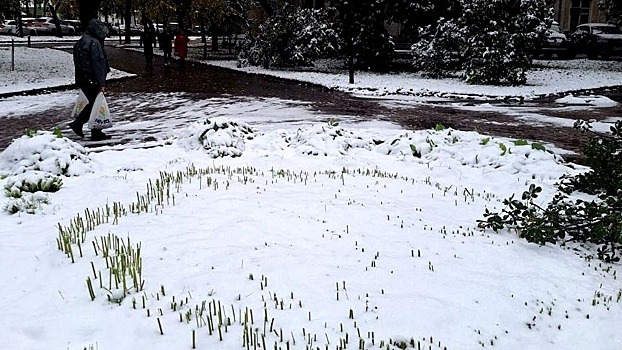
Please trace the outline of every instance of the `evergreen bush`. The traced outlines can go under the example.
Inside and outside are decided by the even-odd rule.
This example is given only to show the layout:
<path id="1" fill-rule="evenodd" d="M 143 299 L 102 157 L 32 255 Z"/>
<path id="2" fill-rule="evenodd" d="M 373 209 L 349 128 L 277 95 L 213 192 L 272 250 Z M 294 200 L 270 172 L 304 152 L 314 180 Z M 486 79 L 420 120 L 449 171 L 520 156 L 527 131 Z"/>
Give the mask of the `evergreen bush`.
<path id="1" fill-rule="evenodd" d="M 545 0 L 463 0 L 461 4 L 462 12 L 458 18 L 442 18 L 437 22 L 435 30 L 428 30 L 422 37 L 421 41 L 412 47 L 413 63 L 415 67 L 433 76 L 446 76 L 461 72 L 465 81 L 472 84 L 511 85 L 526 84 L 526 72 L 530 69 L 532 53 L 536 44 L 543 36 L 549 24 L 552 13 Z M 449 58 L 450 63 L 443 61 L 443 57 Z"/>
<path id="2" fill-rule="evenodd" d="M 512 196 L 502 202 L 506 206 L 499 212 L 492 212 L 486 209 L 483 220 L 478 220 L 480 228 L 489 228 L 495 231 L 506 228 L 514 230 L 522 237 L 531 242 L 542 244 L 560 242 L 564 243 L 573 241 L 594 244 L 598 246 L 596 253 L 599 259 L 609 262 L 619 262 L 622 246 L 622 121 L 618 121 L 611 128 L 611 134 L 593 134 L 585 147 L 585 152 L 590 171 L 572 176 L 562 176 L 558 185 L 558 192 L 546 207 L 539 206 L 535 201 L 542 189 L 534 185 L 530 185 L 529 189 L 523 193 L 521 199 L 516 199 Z M 589 123 L 581 121 L 574 125 L 586 132 L 591 132 Z"/>
<path id="3" fill-rule="evenodd" d="M 270 18 L 260 26 L 260 33 L 243 48 L 240 57 L 241 63 L 265 67 L 275 67 L 311 66 L 316 59 L 330 57 L 336 53 L 339 47 L 336 34 L 329 20 L 328 11 L 324 9 L 317 10 L 313 9 L 295 8 L 291 6 L 286 6 L 278 14 Z"/>

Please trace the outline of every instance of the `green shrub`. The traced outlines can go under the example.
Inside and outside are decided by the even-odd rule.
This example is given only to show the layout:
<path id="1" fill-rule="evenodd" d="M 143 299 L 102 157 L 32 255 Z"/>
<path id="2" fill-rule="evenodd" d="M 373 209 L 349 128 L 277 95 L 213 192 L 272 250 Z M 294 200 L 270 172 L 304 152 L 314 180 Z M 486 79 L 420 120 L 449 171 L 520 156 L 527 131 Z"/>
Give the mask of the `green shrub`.
<path id="1" fill-rule="evenodd" d="M 23 192 L 31 193 L 40 192 L 57 192 L 62 187 L 63 183 L 62 179 L 59 177 L 51 174 L 43 173 L 37 173 L 32 176 L 26 176 L 20 175 L 14 176 L 9 179 L 4 187 L 5 193 L 7 197 L 16 198 L 20 198 Z"/>
<path id="2" fill-rule="evenodd" d="M 538 206 L 534 201 L 542 189 L 532 184 L 523 194 L 520 200 L 513 196 L 503 201 L 504 207 L 500 212 L 492 212 L 487 209 L 484 214 L 485 220 L 478 220 L 479 226 L 497 231 L 505 228 L 514 230 L 522 237 L 531 242 L 541 244 L 563 242 L 584 242 L 598 245 L 597 254 L 598 258 L 610 262 L 619 261 L 622 246 L 622 121 L 618 121 L 611 129 L 611 135 L 593 134 L 584 149 L 590 171 L 572 176 L 561 176 L 558 191 L 547 207 Z M 576 122 L 575 127 L 581 128 L 585 132 L 590 132 L 589 122 Z M 591 200 L 571 198 L 577 192 L 591 195 Z"/>

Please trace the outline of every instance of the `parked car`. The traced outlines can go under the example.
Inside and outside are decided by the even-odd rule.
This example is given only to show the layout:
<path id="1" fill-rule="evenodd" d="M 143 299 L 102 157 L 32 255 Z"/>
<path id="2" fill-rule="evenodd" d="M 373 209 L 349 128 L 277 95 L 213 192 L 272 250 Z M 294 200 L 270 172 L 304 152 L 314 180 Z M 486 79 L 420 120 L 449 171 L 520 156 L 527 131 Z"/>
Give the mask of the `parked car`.
<path id="1" fill-rule="evenodd" d="M 35 19 L 34 23 L 34 27 L 37 31 L 38 34 L 47 34 L 56 35 L 58 30 L 56 24 L 58 22 L 51 17 L 40 17 Z M 60 28 L 63 35 L 75 35 L 75 29 L 71 26 L 64 24 L 60 21 Z"/>
<path id="2" fill-rule="evenodd" d="M 66 24 L 65 25 L 73 27 L 76 34 L 80 34 L 82 32 L 81 28 L 81 24 L 80 20 L 65 20 L 60 23 Z"/>
<path id="3" fill-rule="evenodd" d="M 171 32 L 175 34 L 177 31 L 179 27 L 178 23 L 174 22 L 171 22 L 167 24 L 171 31 Z M 164 25 L 165 24 L 156 24 L 156 31 L 157 33 L 161 33 L 163 31 Z"/>
<path id="4" fill-rule="evenodd" d="M 557 23 L 553 23 L 547 30 L 542 41 L 537 49 L 537 56 L 541 55 L 545 58 L 549 58 L 553 55 L 556 55 L 560 59 L 573 59 L 576 55 L 574 46 L 571 40 L 566 36 Z"/>
<path id="5" fill-rule="evenodd" d="M 0 23 L 0 34 L 8 35 L 12 35 L 16 33 L 17 27 L 17 21 L 13 20 L 10 20 L 5 23 Z"/>
<path id="6" fill-rule="evenodd" d="M 619 27 L 612 24 L 600 23 L 586 23 L 578 26 L 575 31 L 571 34 L 571 39 L 577 52 L 586 54 L 589 59 L 597 59 L 599 56 L 606 59 L 613 55 L 622 54 L 622 32 Z"/>
<path id="7" fill-rule="evenodd" d="M 6 23 L 0 24 L 0 34 L 14 35 L 18 35 L 18 25 L 17 20 L 8 20 Z M 34 24 L 34 18 L 22 18 L 22 27 L 26 35 L 37 35 L 37 31 L 33 28 Z"/>
<path id="8" fill-rule="evenodd" d="M 123 24 L 114 24 L 109 28 L 110 30 L 110 35 L 124 35 L 125 33 L 125 25 Z M 136 26 L 130 25 L 129 29 L 130 31 L 130 35 L 133 36 L 142 36 L 143 32 L 142 27 L 138 27 Z"/>

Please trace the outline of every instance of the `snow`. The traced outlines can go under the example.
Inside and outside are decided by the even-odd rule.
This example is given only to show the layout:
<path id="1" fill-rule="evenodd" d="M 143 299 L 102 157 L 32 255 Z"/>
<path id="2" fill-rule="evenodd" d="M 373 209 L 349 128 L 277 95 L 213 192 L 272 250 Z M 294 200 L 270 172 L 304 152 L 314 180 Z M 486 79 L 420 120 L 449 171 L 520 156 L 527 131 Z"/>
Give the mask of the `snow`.
<path id="1" fill-rule="evenodd" d="M 534 184 L 543 187 L 542 204 L 551 198 L 557 177 L 586 169 L 562 161 L 554 147 L 439 127 L 434 130 L 411 131 L 387 122 L 363 121 L 342 116 L 319 120 L 305 105 L 281 100 L 225 97 L 193 102 L 183 94 L 152 94 L 145 97 L 157 105 L 169 101 L 175 111 L 156 115 L 138 125 L 119 123 L 112 128 L 129 133 L 136 128 L 162 128 L 168 137 L 150 147 L 89 148 L 49 130 L 22 136 L 0 153 L 0 186 L 14 188 L 24 183 L 59 177 L 63 181 L 59 191 L 24 194 L 22 203 L 0 194 L 0 204 L 25 208 L 15 214 L 0 212 L 0 275 L 3 306 L 0 316 L 0 349 L 159 349 L 192 348 L 193 334 L 197 349 L 232 349 L 258 347 L 290 349 L 356 347 L 385 350 L 390 341 L 412 342 L 433 349 L 568 349 L 621 349 L 619 325 L 622 320 L 620 266 L 588 259 L 592 247 L 531 245 L 510 232 L 482 232 L 476 228 L 485 208 L 499 208 L 503 199 Z M 61 104 L 69 112 L 77 91 L 38 95 L 39 104 L 29 96 L 0 99 L 0 116 L 27 115 L 48 105 Z M 107 241 L 131 262 L 140 246 L 141 270 L 138 292 L 131 272 L 125 273 L 126 290 L 111 277 L 112 258 L 102 258 Z M 47 86 L 59 75 L 71 77 L 71 68 L 64 66 L 51 75 L 45 66 L 30 65 L 36 72 L 22 74 L 49 76 L 30 87 Z M 399 77 L 369 77 L 369 82 L 384 82 L 389 92 L 402 83 Z M 599 80 L 584 84 L 606 83 L 616 72 L 600 72 Z M 63 252 L 62 237 L 74 241 L 70 255 Z M 488 95 L 492 88 L 471 87 L 473 93 Z M 128 95 L 124 106 L 144 103 Z M 447 94 L 463 94 L 456 82 Z M 3 81 L 15 79 L 2 69 Z M 87 286 L 87 278 L 93 286 L 93 302 Z M 124 111 L 112 106 L 113 115 Z M 594 96 L 595 104 L 607 102 Z M 578 103 L 570 98 L 559 103 Z"/>
<path id="2" fill-rule="evenodd" d="M 585 90 L 607 87 L 618 86 L 622 78 L 622 73 L 617 66 L 603 75 L 602 64 L 595 64 L 586 59 L 573 60 L 571 66 L 551 67 L 531 70 L 527 75 L 527 84 L 523 86 L 488 86 L 468 84 L 458 78 L 450 79 L 433 79 L 425 78 L 416 73 L 400 73 L 379 75 L 367 72 L 355 72 L 355 84 L 349 84 L 348 72 L 341 70 L 337 71 L 333 70 L 329 73 L 312 71 L 280 71 L 251 66 L 238 67 L 238 63 L 234 61 L 209 61 L 208 63 L 216 66 L 233 69 L 255 74 L 264 74 L 321 85 L 362 96 L 405 96 L 415 98 L 426 97 L 496 99 L 502 98 L 529 99 L 572 91 Z"/>
<path id="3" fill-rule="evenodd" d="M 14 51 L 9 47 L 0 47 L 0 71 L 2 71 L 2 79 L 0 82 L 0 95 L 10 93 L 22 92 L 37 89 L 43 89 L 62 86 L 71 86 L 74 82 L 73 72 L 74 68 L 71 54 L 48 48 L 41 49 L 22 47 L 15 47 Z M 112 68 L 108 78 L 115 79 L 131 76 L 133 75 Z"/>

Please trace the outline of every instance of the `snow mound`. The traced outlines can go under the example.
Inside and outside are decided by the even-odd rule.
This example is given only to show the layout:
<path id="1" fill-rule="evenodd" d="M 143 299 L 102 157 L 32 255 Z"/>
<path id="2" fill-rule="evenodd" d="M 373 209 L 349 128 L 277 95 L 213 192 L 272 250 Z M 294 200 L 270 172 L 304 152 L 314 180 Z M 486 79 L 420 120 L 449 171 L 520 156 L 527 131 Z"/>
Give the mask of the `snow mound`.
<path id="1" fill-rule="evenodd" d="M 79 144 L 49 131 L 37 131 L 31 134 L 26 135 L 14 140 L 0 155 L 0 174 L 7 176 L 9 175 L 20 174 L 30 171 L 40 171 L 55 175 L 72 176 L 78 176 L 87 172 L 93 172 L 90 165 L 91 161 L 85 148 Z"/>
<path id="2" fill-rule="evenodd" d="M 563 167 L 563 159 L 548 150 L 541 143 L 491 137 L 473 132 L 461 131 L 443 127 L 439 125 L 435 130 L 430 130 L 402 133 L 375 147 L 376 151 L 384 154 L 397 156 L 401 158 L 410 157 L 420 158 L 424 163 L 443 163 L 448 166 L 451 161 L 457 166 L 464 166 L 501 171 L 511 174 L 526 173 L 533 174 L 542 173 L 537 169 L 542 162 L 551 162 Z"/>
<path id="3" fill-rule="evenodd" d="M 62 136 L 58 132 L 42 131 L 35 131 L 14 140 L 0 155 L 0 177 L 5 177 L 4 192 L 8 200 L 3 205 L 4 210 L 11 214 L 22 212 L 33 214 L 42 209 L 43 205 L 51 203 L 48 193 L 57 191 L 61 188 L 63 183 L 61 176 L 77 176 L 92 171 L 91 160 L 84 147 Z"/>
<path id="4" fill-rule="evenodd" d="M 3 205 L 3 209 L 10 214 L 14 214 L 20 212 L 25 212 L 33 215 L 37 210 L 41 210 L 44 204 L 49 204 L 50 200 L 48 194 L 50 192 L 56 192 L 61 188 L 63 183 L 61 177 L 46 172 L 38 171 L 30 171 L 23 173 L 9 176 L 6 180 L 4 187 L 4 193 L 8 198 L 7 202 Z"/>
<path id="5" fill-rule="evenodd" d="M 294 133 L 286 133 L 281 135 L 287 146 L 298 151 L 301 154 L 317 156 L 319 155 L 332 156 L 345 155 L 350 149 L 357 148 L 371 150 L 372 146 L 372 142 L 356 135 L 352 132 L 339 127 L 338 123 L 330 122 L 327 124 L 318 124 L 304 129 L 300 128 Z"/>
<path id="6" fill-rule="evenodd" d="M 30 171 L 24 173 L 10 176 L 7 178 L 7 182 L 4 187 L 6 196 L 17 198 L 21 197 L 24 192 L 34 193 L 39 192 L 57 192 L 62 186 L 62 179 L 58 176 L 40 171 Z"/>
<path id="7" fill-rule="evenodd" d="M 198 149 L 202 148 L 206 150 L 208 155 L 213 158 L 226 157 L 237 157 L 241 156 L 245 148 L 245 140 L 250 140 L 254 138 L 254 132 L 249 125 L 243 122 L 231 120 L 227 118 L 216 117 L 216 118 L 207 119 L 203 122 L 198 122 L 192 125 L 182 133 L 178 142 L 180 146 L 186 149 Z"/>
<path id="8" fill-rule="evenodd" d="M 574 96 L 570 94 L 562 98 L 555 100 L 555 102 L 559 104 L 580 105 L 587 105 L 599 107 L 603 108 L 614 107 L 618 105 L 618 103 L 605 96 L 598 96 L 594 95 L 584 96 Z"/>

